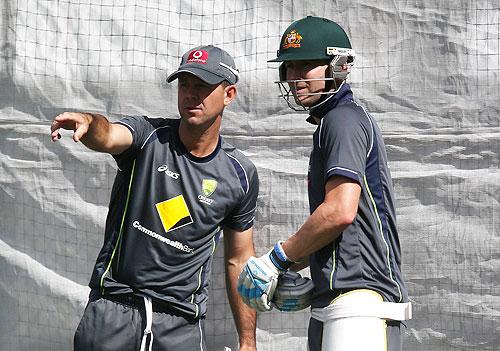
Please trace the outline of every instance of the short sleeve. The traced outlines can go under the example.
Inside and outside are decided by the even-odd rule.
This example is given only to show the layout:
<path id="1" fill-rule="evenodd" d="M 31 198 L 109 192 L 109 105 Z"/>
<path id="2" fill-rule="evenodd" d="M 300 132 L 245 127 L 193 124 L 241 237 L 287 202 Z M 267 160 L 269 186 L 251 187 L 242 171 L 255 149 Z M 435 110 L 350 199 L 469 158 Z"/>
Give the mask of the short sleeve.
<path id="1" fill-rule="evenodd" d="M 148 117 L 144 116 L 126 116 L 121 119 L 113 123 L 120 124 L 128 128 L 132 134 L 133 139 L 131 147 L 130 147 L 122 153 L 118 155 L 114 155 L 115 160 L 120 168 L 132 159 L 135 158 L 136 153 L 142 146 L 148 137 L 154 129 L 154 127 L 149 121 Z"/>
<path id="2" fill-rule="evenodd" d="M 239 178 L 244 194 L 243 199 L 237 204 L 233 210 L 225 220 L 224 225 L 238 231 L 243 231 L 252 227 L 255 218 L 255 214 L 259 189 L 259 181 L 257 171 L 254 165 L 251 163 L 251 167 L 243 168 L 243 166 L 239 169 L 236 167 Z"/>
<path id="3" fill-rule="evenodd" d="M 369 118 L 364 113 L 360 113 L 354 109 L 346 107 L 337 109 L 334 113 L 327 114 L 321 121 L 318 146 L 323 156 L 325 167 L 325 172 L 324 177 L 325 181 L 336 175 L 344 176 L 361 184 L 365 173 L 367 156 L 370 149 L 371 130 Z"/>

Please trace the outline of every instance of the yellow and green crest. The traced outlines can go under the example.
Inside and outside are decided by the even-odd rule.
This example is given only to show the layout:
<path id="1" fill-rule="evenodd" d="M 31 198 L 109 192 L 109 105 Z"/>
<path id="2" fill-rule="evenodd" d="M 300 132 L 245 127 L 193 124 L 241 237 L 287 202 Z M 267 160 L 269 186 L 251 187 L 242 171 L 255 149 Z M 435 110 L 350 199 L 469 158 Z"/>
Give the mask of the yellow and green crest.
<path id="1" fill-rule="evenodd" d="M 212 179 L 203 179 L 202 182 L 202 192 L 204 196 L 208 197 L 212 195 L 216 189 L 217 187 L 217 181 Z"/>

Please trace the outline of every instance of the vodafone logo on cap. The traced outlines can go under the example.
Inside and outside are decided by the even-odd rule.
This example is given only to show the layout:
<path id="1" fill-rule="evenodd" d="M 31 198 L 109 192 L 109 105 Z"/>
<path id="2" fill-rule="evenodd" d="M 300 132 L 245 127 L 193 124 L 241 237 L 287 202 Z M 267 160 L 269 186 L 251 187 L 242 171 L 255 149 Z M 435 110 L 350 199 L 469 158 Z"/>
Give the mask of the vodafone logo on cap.
<path id="1" fill-rule="evenodd" d="M 208 52 L 204 50 L 195 50 L 191 52 L 190 53 L 188 57 L 187 62 L 188 63 L 195 63 L 206 64 L 208 57 Z"/>

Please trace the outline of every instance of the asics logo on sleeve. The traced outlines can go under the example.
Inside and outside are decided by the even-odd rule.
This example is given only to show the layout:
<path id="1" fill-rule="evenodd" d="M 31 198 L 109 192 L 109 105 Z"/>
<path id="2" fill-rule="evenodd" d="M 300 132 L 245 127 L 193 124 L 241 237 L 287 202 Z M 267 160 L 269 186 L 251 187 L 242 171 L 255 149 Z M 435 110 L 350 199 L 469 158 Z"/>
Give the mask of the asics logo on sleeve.
<path id="1" fill-rule="evenodd" d="M 167 165 L 163 165 L 157 168 L 158 172 L 163 172 L 168 176 L 174 179 L 178 179 L 180 176 L 180 174 L 178 173 L 172 172 L 174 171 L 169 170 Z"/>

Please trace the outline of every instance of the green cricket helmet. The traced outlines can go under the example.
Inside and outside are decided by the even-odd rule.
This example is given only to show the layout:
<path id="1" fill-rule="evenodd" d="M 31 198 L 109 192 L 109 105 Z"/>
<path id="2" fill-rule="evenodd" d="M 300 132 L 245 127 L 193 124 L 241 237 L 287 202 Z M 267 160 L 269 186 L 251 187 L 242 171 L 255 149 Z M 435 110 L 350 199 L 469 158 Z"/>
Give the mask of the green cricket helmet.
<path id="1" fill-rule="evenodd" d="M 281 39 L 279 48 L 276 58 L 267 62 L 280 62 L 279 73 L 280 80 L 276 83 L 280 86 L 281 95 L 292 109 L 297 110 L 306 110 L 316 106 L 305 107 L 299 103 L 299 109 L 289 103 L 294 91 L 292 87 L 304 79 L 296 80 L 286 80 L 286 61 L 298 61 L 329 60 L 329 67 L 327 75 L 324 79 L 327 83 L 327 88 L 324 92 L 307 94 L 333 95 L 338 91 L 350 72 L 354 62 L 355 54 L 348 37 L 343 28 L 336 23 L 328 19 L 319 17 L 308 16 L 292 23 L 285 31 Z M 322 104 L 327 99 L 321 99 Z M 299 100 L 295 98 L 295 103 Z"/>

